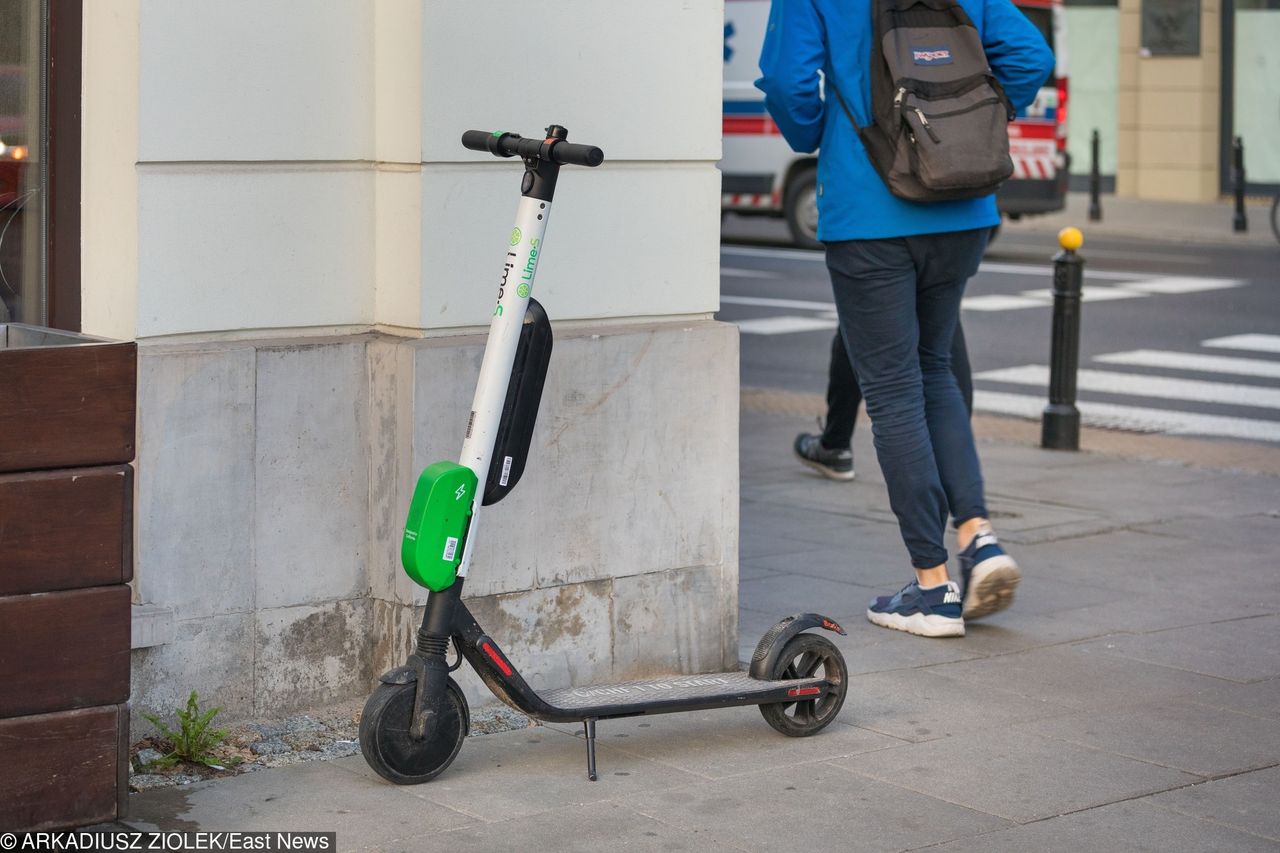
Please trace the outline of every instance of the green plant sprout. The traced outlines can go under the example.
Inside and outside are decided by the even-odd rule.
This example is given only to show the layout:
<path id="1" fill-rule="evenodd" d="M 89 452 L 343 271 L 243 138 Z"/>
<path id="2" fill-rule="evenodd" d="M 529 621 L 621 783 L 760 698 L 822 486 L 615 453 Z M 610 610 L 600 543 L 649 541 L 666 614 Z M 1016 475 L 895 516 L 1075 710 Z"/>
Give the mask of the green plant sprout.
<path id="1" fill-rule="evenodd" d="M 221 769 L 228 765 L 238 764 L 240 760 L 236 758 L 223 760 L 213 755 L 211 751 L 222 743 L 228 734 L 225 730 L 209 728 L 213 718 L 221 711 L 222 707 L 214 707 L 201 712 L 198 706 L 197 692 L 193 689 L 186 703 L 186 709 L 178 708 L 175 712 L 179 722 L 178 730 L 174 731 L 155 715 L 143 713 L 142 716 L 156 727 L 162 736 L 170 742 L 172 749 L 168 754 L 151 762 L 149 766 L 172 767 L 181 760 Z"/>

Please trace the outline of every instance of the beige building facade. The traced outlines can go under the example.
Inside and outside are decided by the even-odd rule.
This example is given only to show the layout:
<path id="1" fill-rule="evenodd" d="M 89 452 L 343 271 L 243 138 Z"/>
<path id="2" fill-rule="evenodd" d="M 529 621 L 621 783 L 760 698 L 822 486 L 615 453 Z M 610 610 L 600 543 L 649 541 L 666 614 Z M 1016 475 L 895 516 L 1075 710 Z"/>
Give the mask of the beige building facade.
<path id="1" fill-rule="evenodd" d="M 1117 195 L 1154 200 L 1195 202 L 1214 201 L 1231 192 L 1232 141 L 1238 136 L 1243 141 L 1249 193 L 1266 193 L 1280 183 L 1280 64 L 1273 48 L 1280 35 L 1280 1 L 1263 0 L 1121 0 L 1116 4 L 1067 2 L 1066 17 L 1072 99 L 1069 114 L 1069 135 L 1074 175 L 1089 173 L 1089 137 L 1096 128 L 1101 138 L 1100 171 L 1113 179 Z"/>

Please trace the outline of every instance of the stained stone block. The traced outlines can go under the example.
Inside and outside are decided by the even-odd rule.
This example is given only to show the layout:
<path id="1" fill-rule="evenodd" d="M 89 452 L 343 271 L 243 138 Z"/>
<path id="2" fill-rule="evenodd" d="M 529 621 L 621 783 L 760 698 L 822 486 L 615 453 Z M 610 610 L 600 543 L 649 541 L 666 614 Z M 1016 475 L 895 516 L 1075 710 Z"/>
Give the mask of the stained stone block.
<path id="1" fill-rule="evenodd" d="M 668 673 L 692 673 L 716 671 L 736 665 L 733 624 L 726 624 L 726 615 L 737 612 L 732 600 L 726 601 L 721 566 L 682 569 L 614 579 L 610 631 L 613 636 L 614 678 L 618 680 L 638 679 Z M 701 604 L 696 609 L 688 605 L 695 601 Z"/>
<path id="2" fill-rule="evenodd" d="M 479 623 L 498 643 L 506 656 L 534 689 L 542 690 L 579 684 L 613 680 L 612 636 L 609 627 L 613 605 L 611 580 L 585 583 L 468 599 L 467 605 Z M 473 674 L 460 672 L 468 699 L 479 703 L 492 701 L 492 695 Z"/>
<path id="3" fill-rule="evenodd" d="M 564 332 L 557 337 L 526 469 L 519 485 L 500 503 L 482 510 L 468 588 L 473 595 L 484 595 L 666 570 L 673 567 L 722 564 L 737 533 L 737 447 L 723 439 L 722 425 L 736 423 L 732 354 L 737 353 L 735 332 L 725 324 L 697 322 L 621 328 L 603 333 Z M 463 439 L 481 352 L 479 339 L 430 340 L 417 345 L 415 470 L 437 459 L 456 459 Z M 713 373 L 687 371 L 688 364 L 703 364 Z M 644 523 L 619 523 L 621 519 L 637 519 Z"/>
<path id="4" fill-rule="evenodd" d="M 368 580 L 372 597 L 406 604 L 413 601 L 415 586 L 402 571 L 400 549 L 406 515 L 418 472 L 413 466 L 412 443 L 415 414 L 413 402 L 414 350 L 400 342 L 375 338 L 368 344 L 370 479 Z"/>
<path id="5" fill-rule="evenodd" d="M 369 552 L 368 393 L 363 339 L 259 349 L 257 361 L 254 558 L 257 608 L 270 608 L 356 597 L 366 591 L 365 567 Z"/>
<path id="6" fill-rule="evenodd" d="M 202 348 L 151 345 L 139 347 L 139 440 L 137 490 L 136 588 L 143 601 L 173 609 L 178 620 L 249 610 L 254 598 L 253 552 L 255 402 L 255 355 L 252 346 L 237 345 Z"/>
<path id="7" fill-rule="evenodd" d="M 365 694 L 373 682 L 372 661 L 369 654 L 369 639 L 373 606 L 368 598 L 257 611 L 254 664 L 256 709 L 265 716 L 278 716 L 293 709 L 320 706 L 347 697 Z"/>
<path id="8" fill-rule="evenodd" d="M 152 727 L 141 718 L 141 712 L 154 713 L 171 720 L 174 709 L 185 706 L 190 691 L 197 690 L 202 708 L 220 706 L 224 709 L 217 722 L 244 718 L 254 713 L 254 616 L 247 612 L 198 618 L 175 623 L 175 635 L 169 643 L 133 651 L 131 658 L 132 741 L 152 731 Z"/>

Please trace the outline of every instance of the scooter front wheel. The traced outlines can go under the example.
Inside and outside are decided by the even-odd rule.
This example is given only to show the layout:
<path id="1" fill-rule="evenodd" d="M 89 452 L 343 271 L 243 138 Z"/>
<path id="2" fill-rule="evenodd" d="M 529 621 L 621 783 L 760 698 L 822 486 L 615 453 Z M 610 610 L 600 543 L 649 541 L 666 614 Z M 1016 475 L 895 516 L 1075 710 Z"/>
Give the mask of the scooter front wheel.
<path id="1" fill-rule="evenodd" d="M 837 647 L 825 638 L 814 634 L 802 633 L 792 638 L 783 648 L 771 674 L 773 679 L 824 678 L 830 685 L 828 692 L 818 699 L 760 705 L 760 710 L 766 722 L 782 734 L 794 737 L 810 736 L 827 726 L 838 714 L 843 704 L 848 686 L 847 670 L 843 657 Z"/>
<path id="2" fill-rule="evenodd" d="M 388 781 L 401 785 L 426 783 L 447 768 L 457 755 L 469 730 L 469 709 L 460 689 L 450 677 L 440 703 L 439 714 L 422 739 L 415 739 L 410 733 L 416 684 L 380 684 L 366 702 L 359 726 L 359 736 L 362 754 L 371 768 Z"/>

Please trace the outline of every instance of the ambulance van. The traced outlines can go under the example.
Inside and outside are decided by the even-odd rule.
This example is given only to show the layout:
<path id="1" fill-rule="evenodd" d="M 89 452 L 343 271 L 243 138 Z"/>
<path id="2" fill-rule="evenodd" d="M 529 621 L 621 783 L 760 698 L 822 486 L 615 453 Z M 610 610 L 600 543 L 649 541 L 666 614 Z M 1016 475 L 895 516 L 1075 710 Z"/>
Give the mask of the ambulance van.
<path id="1" fill-rule="evenodd" d="M 796 244 L 816 248 L 817 211 L 816 196 L 816 155 L 793 153 L 766 110 L 762 93 L 752 85 L 759 75 L 758 59 L 769 15 L 770 0 L 726 0 L 725 4 L 722 175 L 722 210 L 736 214 L 783 217 Z M 1015 0 L 1015 4 L 1041 32 L 1056 56 L 1056 69 L 1030 106 L 1019 112 L 1009 129 L 1014 173 L 996 195 L 1000 212 L 1011 218 L 1060 210 L 1065 206 L 1069 167 L 1066 132 L 1067 84 L 1063 0 Z"/>

